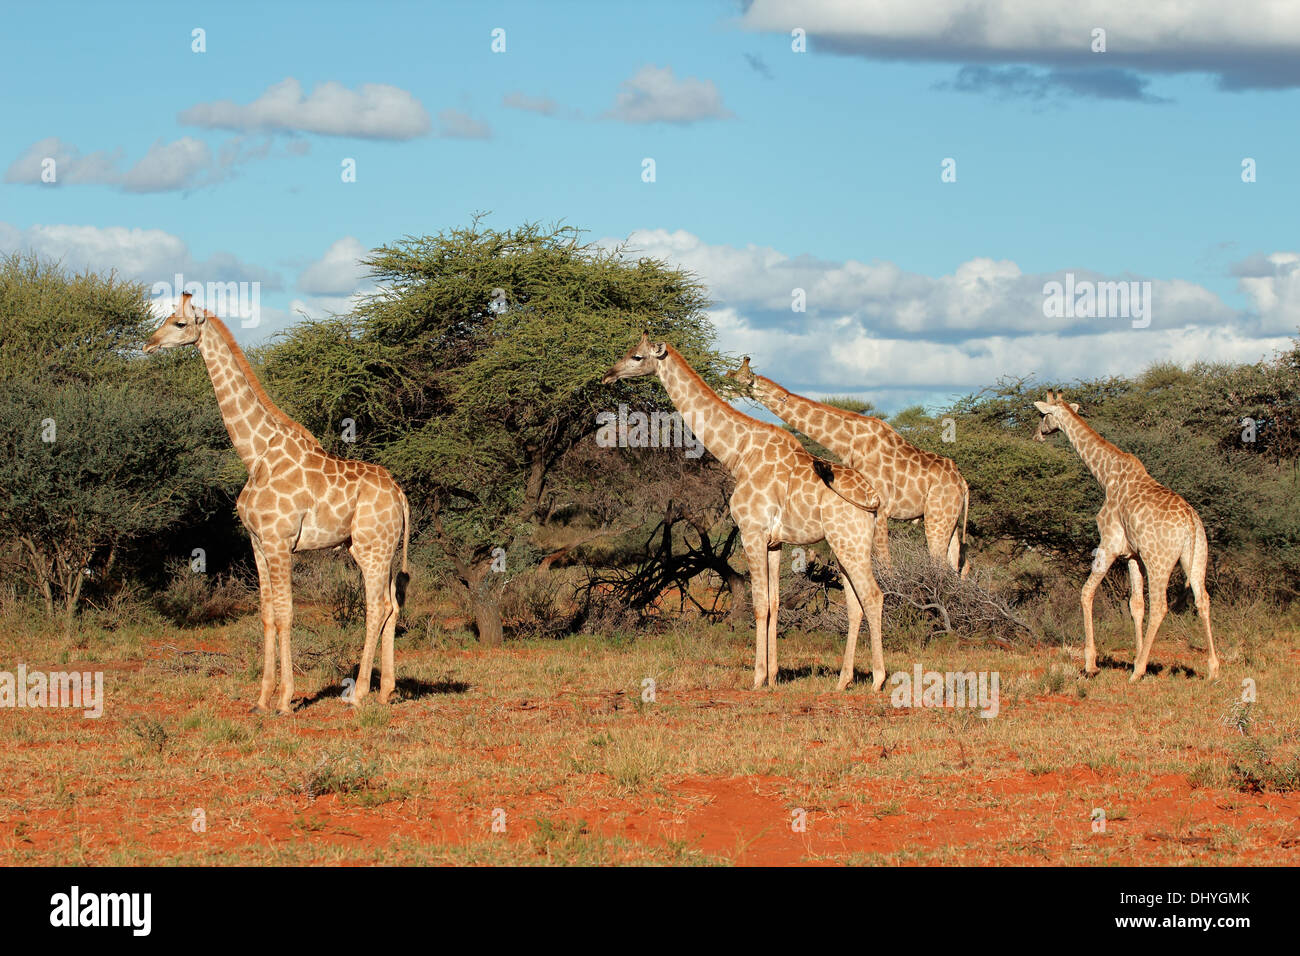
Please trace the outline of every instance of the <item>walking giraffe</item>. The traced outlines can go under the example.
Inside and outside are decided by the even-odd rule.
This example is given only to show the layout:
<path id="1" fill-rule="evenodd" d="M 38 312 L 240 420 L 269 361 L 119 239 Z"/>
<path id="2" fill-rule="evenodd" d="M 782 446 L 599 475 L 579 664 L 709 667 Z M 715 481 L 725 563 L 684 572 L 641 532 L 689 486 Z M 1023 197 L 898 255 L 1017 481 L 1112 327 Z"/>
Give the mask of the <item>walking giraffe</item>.
<path id="1" fill-rule="evenodd" d="M 928 549 L 933 561 L 946 563 L 964 576 L 969 568 L 961 563 L 969 501 L 968 488 L 953 460 L 916 448 L 884 421 L 840 409 L 790 392 L 770 379 L 753 372 L 747 355 L 740 366 L 727 376 L 750 389 L 750 394 L 778 417 L 841 458 L 843 462 L 866 477 L 882 498 L 875 529 L 875 554 L 886 568 L 891 564 L 888 539 L 888 519 L 907 520 L 923 519 Z"/>
<path id="2" fill-rule="evenodd" d="M 881 631 L 883 596 L 872 571 L 871 548 L 879 496 L 864 477 L 847 467 L 813 458 L 785 429 L 750 418 L 723 401 L 672 346 L 643 337 L 606 373 L 602 382 L 656 374 L 689 428 L 734 477 L 736 486 L 728 502 L 748 559 L 756 627 L 754 688 L 775 684 L 778 673 L 776 648 L 781 544 L 805 545 L 825 539 L 841 562 L 848 617 L 845 653 L 836 689 L 843 690 L 853 679 L 857 636 L 865 608 L 871 638 L 873 687 L 878 691 L 885 679 Z"/>
<path id="3" fill-rule="evenodd" d="M 290 640 L 292 620 L 292 554 L 351 542 L 349 550 L 363 573 L 366 596 L 366 638 L 351 702 L 358 706 L 368 693 L 376 646 L 382 634 L 380 701 L 386 703 L 395 686 L 393 643 L 397 616 L 408 578 L 409 509 L 406 497 L 383 467 L 362 461 L 342 459 L 325 452 L 310 432 L 276 407 L 262 387 L 227 327 L 213 313 L 195 307 L 188 292 L 144 346 L 145 353 L 189 345 L 197 346 L 205 362 L 228 433 L 250 476 L 236 502 L 237 513 L 250 535 L 259 578 L 261 615 L 264 632 L 264 665 L 260 693 L 254 712 L 267 712 L 275 682 L 275 638 L 279 638 L 281 691 L 277 711 L 291 713 L 294 685 Z M 402 543 L 402 571 L 392 573 L 397 544 Z"/>
<path id="4" fill-rule="evenodd" d="M 1121 556 L 1127 559 L 1131 586 L 1130 607 L 1135 629 L 1135 661 L 1131 681 L 1138 681 L 1145 672 L 1156 634 L 1167 611 L 1166 586 L 1175 563 L 1180 563 L 1193 593 L 1208 645 L 1208 678 L 1216 678 L 1219 668 L 1212 635 L 1209 600 L 1204 581 L 1209 553 L 1204 527 L 1195 510 L 1180 496 L 1151 478 L 1140 461 L 1104 439 L 1080 417 L 1078 404 L 1066 402 L 1062 394 L 1049 391 L 1046 400 L 1033 403 L 1042 416 L 1034 438 L 1038 442 L 1060 429 L 1104 489 L 1106 498 L 1097 518 L 1100 541 L 1090 575 L 1082 588 L 1081 599 L 1085 629 L 1085 670 L 1090 676 L 1097 673 L 1092 609 L 1095 592 L 1113 562 Z M 1142 633 L 1143 603 L 1142 565 L 1146 568 L 1151 610 L 1145 641 Z"/>

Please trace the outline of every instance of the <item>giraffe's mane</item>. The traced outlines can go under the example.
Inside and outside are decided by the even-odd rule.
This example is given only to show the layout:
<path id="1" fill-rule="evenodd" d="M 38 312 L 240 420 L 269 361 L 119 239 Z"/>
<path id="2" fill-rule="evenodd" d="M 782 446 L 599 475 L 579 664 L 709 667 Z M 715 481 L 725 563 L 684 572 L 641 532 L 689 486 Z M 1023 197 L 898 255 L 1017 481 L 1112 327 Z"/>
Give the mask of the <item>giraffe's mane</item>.
<path id="1" fill-rule="evenodd" d="M 716 392 L 678 351 L 668 343 L 663 343 L 669 352 L 675 356 L 684 372 L 700 390 L 707 394 L 708 398 L 728 415 L 743 418 L 782 434 L 789 434 L 785 429 L 767 422 L 762 422 L 747 415 L 732 406 L 720 396 Z"/>
<path id="2" fill-rule="evenodd" d="M 1145 466 L 1138 457 L 1127 452 L 1105 438 L 1063 399 L 1057 404 L 1057 410 L 1066 412 L 1083 430 L 1094 442 L 1098 443 L 1108 452 L 1113 452 L 1130 459 L 1138 464 L 1145 472 Z"/>
<path id="3" fill-rule="evenodd" d="M 284 412 L 275 404 L 258 379 L 244 353 L 235 340 L 229 328 L 215 315 L 204 308 L 205 321 L 216 331 L 229 350 L 240 372 L 246 380 L 249 387 L 258 403 L 262 405 L 267 414 L 292 432 L 307 439 L 319 448 L 319 442 L 311 432 Z"/>
<path id="4" fill-rule="evenodd" d="M 793 392 L 771 379 L 760 375 L 755 375 L 755 380 L 763 382 L 780 392 L 816 407 L 841 419 L 850 420 L 858 419 L 875 421 L 884 423 L 878 416 L 869 416 L 833 406 Z"/>

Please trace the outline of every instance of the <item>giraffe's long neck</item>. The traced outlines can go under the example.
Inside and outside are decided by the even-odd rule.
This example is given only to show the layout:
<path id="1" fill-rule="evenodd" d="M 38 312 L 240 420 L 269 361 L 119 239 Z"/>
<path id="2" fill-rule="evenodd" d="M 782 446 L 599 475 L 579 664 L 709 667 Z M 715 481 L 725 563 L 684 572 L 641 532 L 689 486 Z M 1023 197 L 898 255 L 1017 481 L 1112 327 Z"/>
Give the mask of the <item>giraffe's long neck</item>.
<path id="1" fill-rule="evenodd" d="M 765 376 L 755 376 L 752 393 L 771 411 L 781 419 L 814 440 L 846 461 L 855 453 L 849 430 L 844 429 L 839 415 L 824 405 L 791 392 Z"/>
<path id="2" fill-rule="evenodd" d="M 663 385 L 686 424 L 705 446 L 729 471 L 733 471 L 747 449 L 750 430 L 762 424 L 737 411 L 719 397 L 690 366 L 676 350 L 668 345 L 666 357 L 659 361 L 658 374 Z"/>
<path id="3" fill-rule="evenodd" d="M 1122 453 L 1118 448 L 1106 440 L 1073 411 L 1064 406 L 1059 406 L 1055 414 L 1058 425 L 1090 471 L 1105 488 L 1109 480 L 1114 474 L 1114 470 L 1106 466 Z"/>
<path id="4" fill-rule="evenodd" d="M 306 434 L 305 429 L 290 419 L 273 404 L 256 378 L 246 358 L 226 326 L 210 313 L 205 319 L 204 330 L 198 341 L 198 347 L 204 359 L 220 408 L 224 423 L 239 457 L 250 471 L 256 461 L 264 455 L 271 441 L 288 430 Z"/>

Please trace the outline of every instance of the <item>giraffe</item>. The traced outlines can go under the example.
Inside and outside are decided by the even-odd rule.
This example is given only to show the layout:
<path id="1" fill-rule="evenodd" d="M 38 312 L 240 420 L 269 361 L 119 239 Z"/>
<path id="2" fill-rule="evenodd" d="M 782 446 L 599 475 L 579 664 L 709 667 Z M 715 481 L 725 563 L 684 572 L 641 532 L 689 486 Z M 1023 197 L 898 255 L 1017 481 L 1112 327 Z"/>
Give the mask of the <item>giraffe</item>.
<path id="1" fill-rule="evenodd" d="M 844 690 L 853 678 L 857 636 L 865 609 L 871 640 L 873 687 L 879 691 L 885 678 L 881 631 L 882 595 L 871 566 L 871 542 L 879 496 L 864 477 L 847 467 L 817 459 L 806 452 L 795 437 L 782 428 L 750 418 L 723 401 L 672 346 L 643 336 L 603 377 L 604 384 L 627 378 L 656 374 L 689 428 L 736 479 L 729 504 L 748 559 L 756 627 L 754 689 L 775 684 L 778 673 L 776 648 L 781 544 L 804 545 L 826 540 L 838 558 L 842 569 L 849 625 L 837 690 Z"/>
<path id="2" fill-rule="evenodd" d="M 281 692 L 277 709 L 282 715 L 292 711 L 294 680 L 290 643 L 293 607 L 291 581 L 293 553 L 347 544 L 364 577 L 366 597 L 366 639 L 350 703 L 359 706 L 369 691 L 372 666 L 377 643 L 382 634 L 380 701 L 386 703 L 395 686 L 393 646 L 397 615 L 409 577 L 406 558 L 409 541 L 409 506 L 404 494 L 383 467 L 363 461 L 340 459 L 324 451 L 311 433 L 276 407 L 261 385 L 228 328 L 213 313 L 195 307 L 188 292 L 143 347 L 146 353 L 195 344 L 205 361 L 227 431 L 250 476 L 236 502 L 236 511 L 249 533 L 259 577 L 261 616 L 264 634 L 264 662 L 260 694 L 252 712 L 266 713 L 275 684 L 275 642 L 279 640 Z M 402 546 L 402 571 L 394 575 L 392 568 L 399 540 Z"/>
<path id="3" fill-rule="evenodd" d="M 1078 403 L 1067 403 L 1062 394 L 1049 391 L 1046 400 L 1033 403 L 1042 416 L 1033 438 L 1041 443 L 1053 432 L 1061 430 L 1104 489 L 1106 498 L 1097 518 L 1100 541 L 1091 570 L 1080 594 L 1085 626 L 1085 672 L 1090 676 L 1097 674 L 1092 608 L 1095 591 L 1116 558 L 1127 558 L 1131 589 L 1130 608 L 1135 630 L 1135 660 L 1131 682 L 1143 677 L 1156 635 L 1167 610 L 1166 588 L 1173 566 L 1180 562 L 1193 593 L 1208 645 L 1208 679 L 1217 677 L 1219 667 L 1212 636 L 1209 599 L 1204 583 L 1208 554 L 1206 534 L 1198 514 L 1183 498 L 1151 478 L 1140 461 L 1104 439 L 1080 417 Z M 1143 566 L 1147 572 L 1150 612 L 1145 641 L 1143 637 Z"/>
<path id="4" fill-rule="evenodd" d="M 916 448 L 884 421 L 830 406 L 790 392 L 772 380 L 754 373 L 747 355 L 740 366 L 728 373 L 728 377 L 750 388 L 750 394 L 780 418 L 841 458 L 847 465 L 864 475 L 881 496 L 882 502 L 875 528 L 874 552 L 884 567 L 891 566 L 888 538 L 888 519 L 911 520 L 922 518 L 929 552 L 935 562 L 945 562 L 964 577 L 970 566 L 961 564 L 969 499 L 968 488 L 953 460 Z"/>

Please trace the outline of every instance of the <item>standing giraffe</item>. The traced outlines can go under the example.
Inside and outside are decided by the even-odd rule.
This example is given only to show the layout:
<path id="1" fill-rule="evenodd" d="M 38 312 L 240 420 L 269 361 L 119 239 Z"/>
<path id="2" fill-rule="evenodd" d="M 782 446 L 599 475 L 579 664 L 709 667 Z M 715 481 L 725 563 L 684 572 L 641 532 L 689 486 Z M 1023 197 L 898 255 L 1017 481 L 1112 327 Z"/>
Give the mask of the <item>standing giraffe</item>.
<path id="1" fill-rule="evenodd" d="M 1107 497 L 1097 517 L 1100 541 L 1090 575 L 1082 588 L 1081 599 L 1085 629 L 1085 672 L 1091 676 L 1097 673 L 1092 610 L 1094 593 L 1113 562 L 1121 556 L 1127 559 L 1131 586 L 1130 607 L 1135 629 L 1135 661 L 1131 681 L 1138 681 L 1145 672 L 1155 636 L 1167 610 L 1166 586 L 1175 563 L 1180 563 L 1193 593 L 1208 645 L 1208 679 L 1216 678 L 1219 668 L 1212 635 L 1209 600 L 1204 583 L 1208 554 L 1205 530 L 1195 510 L 1184 499 L 1149 476 L 1141 461 L 1105 440 L 1080 417 L 1078 404 L 1066 402 L 1061 394 L 1048 391 L 1047 400 L 1033 403 L 1042 416 L 1034 438 L 1040 442 L 1057 430 L 1062 431 L 1103 488 Z M 1145 642 L 1142 634 L 1143 602 L 1142 565 L 1146 568 L 1151 611 Z"/>
<path id="2" fill-rule="evenodd" d="M 358 706 L 369 691 L 374 654 L 382 633 L 380 700 L 386 703 L 395 686 L 393 642 L 397 616 L 408 578 L 409 508 L 404 494 L 383 467 L 362 461 L 341 459 L 326 452 L 308 431 L 277 408 L 263 389 L 227 327 L 213 313 L 195 308 L 188 293 L 145 345 L 144 352 L 196 344 L 204 359 L 230 439 L 251 476 L 237 499 L 236 511 L 249 533 L 259 576 L 261 616 L 264 630 L 264 666 L 259 699 L 252 712 L 267 712 L 275 682 L 275 637 L 279 637 L 281 693 L 277 710 L 291 713 L 294 683 L 290 644 L 292 617 L 292 554 L 347 543 L 364 577 L 366 595 L 366 638 L 351 702 Z M 392 566 L 399 541 L 403 548 L 402 571 L 394 575 Z"/>
<path id="3" fill-rule="evenodd" d="M 689 428 L 734 477 L 736 485 L 728 503 L 748 558 L 756 626 L 754 688 L 775 684 L 778 672 L 776 647 L 781 544 L 804 545 L 826 540 L 838 558 L 842 569 L 849 625 L 843 662 L 836 689 L 843 690 L 852 681 L 857 638 L 865 607 L 871 639 L 873 686 L 878 691 L 885 679 L 881 631 L 883 596 L 872 571 L 871 552 L 875 514 L 881 500 L 865 478 L 848 467 L 813 458 L 785 429 L 752 419 L 725 403 L 670 345 L 643 337 L 603 378 L 605 385 L 624 378 L 657 375 Z"/>
<path id="4" fill-rule="evenodd" d="M 780 418 L 841 458 L 848 465 L 865 476 L 883 499 L 875 527 L 875 553 L 884 567 L 891 566 L 888 539 L 888 519 L 914 520 L 922 517 L 929 552 L 935 562 L 944 562 L 964 576 L 970 567 L 961 565 L 969 498 L 968 488 L 953 460 L 916 448 L 884 421 L 827 405 L 790 392 L 770 379 L 753 373 L 746 355 L 741 366 L 728 373 L 728 377 L 750 388 L 750 394 Z"/>

